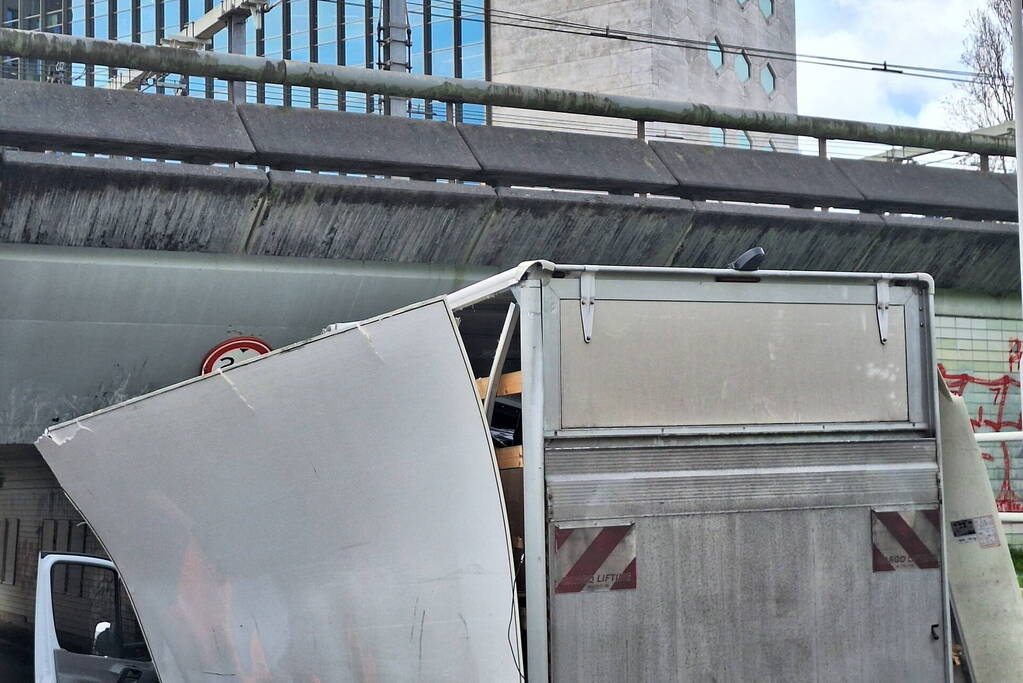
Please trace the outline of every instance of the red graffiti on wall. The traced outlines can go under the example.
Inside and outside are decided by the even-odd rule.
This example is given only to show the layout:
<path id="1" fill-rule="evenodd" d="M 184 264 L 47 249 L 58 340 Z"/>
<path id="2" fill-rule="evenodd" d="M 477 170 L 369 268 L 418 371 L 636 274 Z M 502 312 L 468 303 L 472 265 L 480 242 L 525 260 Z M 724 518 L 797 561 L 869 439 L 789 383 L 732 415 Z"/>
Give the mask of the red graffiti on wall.
<path id="1" fill-rule="evenodd" d="M 990 407 L 994 409 L 994 418 L 985 415 L 985 405 L 978 405 L 976 415 L 971 417 L 971 424 L 974 431 L 1023 431 L 1023 417 L 1018 416 L 1015 421 L 1006 419 L 1005 412 L 1009 392 L 1020 387 L 1020 382 L 1009 374 L 996 378 L 984 379 L 966 373 L 958 374 L 949 374 L 940 362 L 938 368 L 940 374 L 953 394 L 962 396 L 970 385 L 986 388 L 991 394 Z M 1023 512 L 1023 499 L 1013 489 L 1011 481 L 1011 462 L 1009 442 L 1002 442 L 1000 446 L 1003 464 L 1003 479 L 996 501 L 999 510 L 1006 512 Z M 1009 340 L 1008 363 L 1008 373 L 1018 371 L 1023 353 L 1023 342 L 1019 339 L 1014 338 Z M 991 453 L 982 450 L 982 458 L 992 462 L 994 458 Z"/>

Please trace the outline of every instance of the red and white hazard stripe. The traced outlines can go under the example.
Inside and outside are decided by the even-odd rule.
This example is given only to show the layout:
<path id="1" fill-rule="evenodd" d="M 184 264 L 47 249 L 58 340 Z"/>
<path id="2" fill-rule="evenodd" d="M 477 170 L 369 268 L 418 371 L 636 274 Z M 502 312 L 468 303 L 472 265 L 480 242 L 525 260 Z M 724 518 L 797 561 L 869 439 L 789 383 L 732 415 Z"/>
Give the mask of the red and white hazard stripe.
<path id="1" fill-rule="evenodd" d="M 882 572 L 913 568 L 924 569 L 940 569 L 940 515 L 938 509 L 924 509 L 920 510 L 890 511 L 871 511 L 873 572 Z"/>
<path id="2" fill-rule="evenodd" d="M 607 590 L 635 589 L 637 584 L 636 561 L 635 526 L 631 525 L 573 528 L 556 528 L 554 563 L 555 593 L 572 593 Z"/>

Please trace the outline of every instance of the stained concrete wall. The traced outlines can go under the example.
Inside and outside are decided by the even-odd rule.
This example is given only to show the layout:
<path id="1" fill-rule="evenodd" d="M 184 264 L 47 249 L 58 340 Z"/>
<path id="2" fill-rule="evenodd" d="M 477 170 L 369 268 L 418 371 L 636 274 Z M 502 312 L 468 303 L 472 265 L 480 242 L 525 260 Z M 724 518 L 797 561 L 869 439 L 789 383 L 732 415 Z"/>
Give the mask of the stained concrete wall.
<path id="1" fill-rule="evenodd" d="M 492 80 L 496 82 L 575 89 L 786 112 L 796 111 L 796 72 L 795 63 L 749 56 L 750 78 L 743 83 L 735 69 L 736 53 L 724 53 L 722 66 L 716 68 L 704 47 L 687 47 L 566 34 L 496 24 L 491 27 L 490 55 Z M 568 3 L 558 0 L 491 0 L 492 11 L 504 10 L 619 30 L 711 42 L 716 39 L 725 45 L 743 45 L 790 52 L 795 50 L 795 0 L 584 0 Z M 708 142 L 708 131 L 679 126 L 657 125 L 655 134 L 664 134 Z M 533 117 L 578 126 L 608 125 L 608 121 L 568 115 L 532 113 Z M 766 147 L 770 138 L 780 147 L 789 148 L 792 142 L 785 137 L 749 134 L 756 148 Z M 494 116 L 496 124 L 506 124 L 522 112 L 495 108 Z M 769 94 L 761 84 L 761 71 L 769 66 L 775 77 L 775 89 Z M 627 121 L 614 121 L 624 135 L 634 125 Z M 729 145 L 739 141 L 739 131 L 728 131 Z M 769 17 L 762 8 L 771 8 Z"/>

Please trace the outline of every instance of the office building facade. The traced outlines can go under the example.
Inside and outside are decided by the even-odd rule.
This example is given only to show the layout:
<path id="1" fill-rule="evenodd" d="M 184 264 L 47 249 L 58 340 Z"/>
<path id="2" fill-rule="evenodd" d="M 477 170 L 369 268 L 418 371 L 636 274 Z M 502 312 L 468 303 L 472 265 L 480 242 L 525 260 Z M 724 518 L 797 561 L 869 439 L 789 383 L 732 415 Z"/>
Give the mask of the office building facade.
<path id="1" fill-rule="evenodd" d="M 408 0 L 407 7 L 410 70 L 414 73 L 643 96 L 784 112 L 796 111 L 796 62 L 784 56 L 795 49 L 794 0 L 671 0 L 579 2 L 548 0 Z M 246 21 L 244 47 L 232 49 L 250 55 L 371 68 L 382 68 L 384 9 L 381 0 L 270 0 L 260 28 L 253 19 Z M 215 8 L 213 0 L 3 0 L 3 26 L 158 45 Z M 382 99 L 359 93 L 249 83 L 246 100 L 270 104 L 367 112 L 381 111 Z M 3 76 L 104 87 L 117 74 L 114 69 L 4 58 Z M 220 80 L 157 74 L 139 88 L 159 92 L 227 99 L 229 86 Z M 770 140 L 739 131 L 690 130 L 689 140 L 746 147 L 766 147 Z M 410 101 L 409 114 L 417 117 L 446 118 L 443 104 Z M 489 116 L 481 106 L 458 106 L 456 116 L 465 123 L 484 123 Z M 583 130 L 600 131 L 602 122 L 549 115 L 547 123 L 570 128 L 575 120 Z M 489 112 L 492 124 L 540 125 L 512 112 Z M 211 49 L 228 52 L 228 30 L 214 35 Z M 663 131 L 677 134 L 681 127 L 663 127 Z"/>
<path id="2" fill-rule="evenodd" d="M 780 112 L 796 112 L 795 0 L 673 0 L 565 2 L 558 0 L 491 0 L 490 68 L 492 81 L 562 88 Z M 792 139 L 737 130 L 648 125 L 647 137 L 670 137 L 698 143 L 762 149 L 795 149 Z M 636 133 L 634 124 L 560 115 L 556 120 L 584 128 L 604 128 L 606 132 Z M 516 114 L 494 111 L 495 122 L 515 120 Z"/>

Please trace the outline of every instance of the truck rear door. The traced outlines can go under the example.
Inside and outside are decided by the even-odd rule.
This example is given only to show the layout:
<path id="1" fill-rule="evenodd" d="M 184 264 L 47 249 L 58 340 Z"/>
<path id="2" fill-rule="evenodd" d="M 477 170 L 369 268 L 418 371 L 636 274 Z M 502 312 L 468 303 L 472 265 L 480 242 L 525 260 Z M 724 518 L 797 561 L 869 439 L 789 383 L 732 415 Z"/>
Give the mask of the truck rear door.
<path id="1" fill-rule="evenodd" d="M 942 681 L 949 670 L 939 468 L 927 278 L 758 272 L 741 278 L 727 271 L 621 271 L 597 269 L 553 279 L 544 287 L 542 336 L 543 361 L 543 442 L 525 440 L 527 466 L 543 447 L 544 489 L 526 489 L 527 505 L 545 505 L 551 681 L 576 681 Z M 529 593 L 529 615 L 543 598 Z M 529 638 L 543 631 L 529 623 Z"/>
<path id="2" fill-rule="evenodd" d="M 161 681 L 519 681 L 518 628 L 507 525 L 490 438 L 455 322 L 444 300 L 434 300 L 296 345 L 51 429 L 37 445 L 64 488 L 115 560 L 135 605 Z"/>

